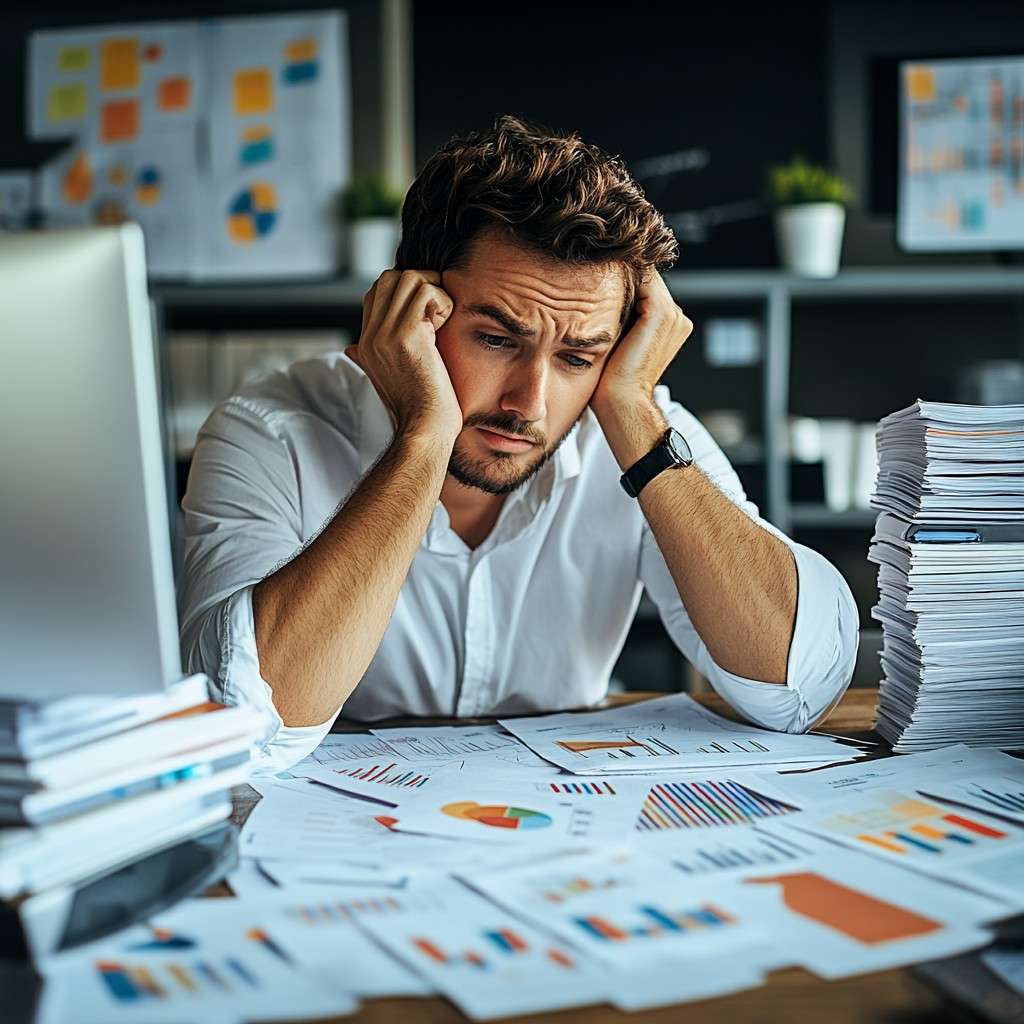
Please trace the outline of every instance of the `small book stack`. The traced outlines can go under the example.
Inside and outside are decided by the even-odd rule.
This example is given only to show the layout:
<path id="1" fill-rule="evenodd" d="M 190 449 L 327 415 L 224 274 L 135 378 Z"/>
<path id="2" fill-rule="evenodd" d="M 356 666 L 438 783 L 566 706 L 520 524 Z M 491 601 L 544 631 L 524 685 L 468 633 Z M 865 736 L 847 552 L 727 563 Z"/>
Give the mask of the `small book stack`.
<path id="1" fill-rule="evenodd" d="M 868 558 L 879 565 L 879 602 L 872 612 L 883 628 L 882 669 L 877 729 L 897 752 L 915 752 L 958 742 L 1011 749 L 1024 747 L 1024 406 L 969 406 L 920 401 L 883 419 L 877 436 L 879 467 L 873 506 L 880 510 Z"/>
<path id="2" fill-rule="evenodd" d="M 0 700 L 0 933 L 7 946 L 11 913 L 41 894 L 63 890 L 73 897 L 85 883 L 106 877 L 159 851 L 169 850 L 223 823 L 231 814 L 230 788 L 248 779 L 251 746 L 259 730 L 259 715 L 252 710 L 209 703 L 206 676 L 196 675 L 179 681 L 164 692 L 135 697 L 82 697 L 39 703 Z"/>

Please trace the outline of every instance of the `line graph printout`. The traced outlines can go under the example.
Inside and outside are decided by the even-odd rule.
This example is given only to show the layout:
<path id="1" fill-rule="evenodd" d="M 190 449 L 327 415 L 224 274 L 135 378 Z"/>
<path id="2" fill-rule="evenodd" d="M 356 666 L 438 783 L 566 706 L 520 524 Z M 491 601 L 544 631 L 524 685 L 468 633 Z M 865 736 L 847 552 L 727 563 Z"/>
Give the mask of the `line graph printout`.
<path id="1" fill-rule="evenodd" d="M 1009 899 L 1012 907 L 1024 909 L 1024 894 L 1019 883 L 1024 876 L 1024 829 L 978 812 L 959 811 L 921 797 L 913 792 L 880 790 L 781 817 L 777 825 L 804 831 L 875 856 L 984 892 Z"/>
<path id="2" fill-rule="evenodd" d="M 579 775 L 739 766 L 802 765 L 808 766 L 855 759 L 861 753 L 835 740 L 821 736 L 783 734 L 735 723 L 712 713 L 682 693 L 609 710 L 504 720 L 499 723 L 542 757 L 564 769 Z"/>
<path id="3" fill-rule="evenodd" d="M 973 776 L 969 778 L 943 780 L 926 783 L 920 787 L 921 792 L 933 798 L 955 802 L 992 814 L 1009 818 L 1024 825 L 1024 772 L 1016 776 L 992 773 Z"/>
<path id="4" fill-rule="evenodd" d="M 485 757 L 506 764 L 509 768 L 526 767 L 548 767 L 548 763 L 525 747 L 516 737 L 493 725 L 479 726 L 444 726 L 434 727 L 374 729 L 373 735 L 388 745 L 400 759 L 417 763 L 441 759 Z"/>

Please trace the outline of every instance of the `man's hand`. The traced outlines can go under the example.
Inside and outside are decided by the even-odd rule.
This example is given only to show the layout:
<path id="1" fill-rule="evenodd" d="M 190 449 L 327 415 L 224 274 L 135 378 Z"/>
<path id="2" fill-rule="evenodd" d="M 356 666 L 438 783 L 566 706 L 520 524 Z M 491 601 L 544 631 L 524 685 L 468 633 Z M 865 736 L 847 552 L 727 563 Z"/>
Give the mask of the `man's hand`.
<path id="1" fill-rule="evenodd" d="M 446 368 L 436 346 L 436 333 L 452 314 L 453 302 L 440 286 L 441 276 L 436 271 L 388 270 L 381 275 L 364 297 L 362 327 L 358 344 L 347 348 L 345 353 L 364 370 L 391 415 L 398 433 L 413 435 L 422 434 L 452 443 L 463 427 L 463 415 Z"/>
<path id="2" fill-rule="evenodd" d="M 620 341 L 605 365 L 590 404 L 600 419 L 612 413 L 615 406 L 629 406 L 652 400 L 654 387 L 691 332 L 694 325 L 675 303 L 659 273 L 651 271 L 638 289 L 635 305 L 636 318 L 632 327 Z"/>
<path id="3" fill-rule="evenodd" d="M 622 469 L 627 469 L 656 445 L 668 426 L 653 397 L 654 387 L 691 332 L 693 325 L 674 302 L 660 275 L 652 271 L 637 290 L 634 325 L 620 341 L 606 363 L 590 403 L 613 453 Z"/>

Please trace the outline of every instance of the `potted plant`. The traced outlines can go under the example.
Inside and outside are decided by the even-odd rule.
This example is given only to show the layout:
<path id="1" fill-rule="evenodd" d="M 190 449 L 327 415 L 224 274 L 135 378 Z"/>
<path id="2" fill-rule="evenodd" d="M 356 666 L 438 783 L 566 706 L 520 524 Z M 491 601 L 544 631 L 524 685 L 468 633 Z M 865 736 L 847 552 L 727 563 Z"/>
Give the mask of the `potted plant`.
<path id="1" fill-rule="evenodd" d="M 381 176 L 373 175 L 355 179 L 341 194 L 341 211 L 349 231 L 349 270 L 355 277 L 370 280 L 375 279 L 385 270 L 393 266 L 400 236 L 399 214 L 403 200 L 401 192 L 394 188 Z"/>
<path id="2" fill-rule="evenodd" d="M 835 276 L 838 271 L 845 217 L 845 208 L 852 198 L 852 191 L 845 181 L 823 167 L 810 164 L 798 156 L 788 164 L 769 168 L 769 189 L 774 211 L 776 237 L 783 264 L 788 270 L 803 276 L 823 278 Z"/>

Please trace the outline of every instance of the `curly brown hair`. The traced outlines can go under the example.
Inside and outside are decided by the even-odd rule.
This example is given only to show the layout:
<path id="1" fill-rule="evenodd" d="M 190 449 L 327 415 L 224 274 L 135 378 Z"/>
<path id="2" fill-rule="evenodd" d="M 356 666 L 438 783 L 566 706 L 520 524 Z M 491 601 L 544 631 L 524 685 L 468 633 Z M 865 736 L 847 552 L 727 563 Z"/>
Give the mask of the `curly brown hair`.
<path id="1" fill-rule="evenodd" d="M 624 269 L 627 291 L 624 313 L 630 309 L 636 286 L 646 272 L 668 269 L 678 257 L 678 242 L 621 161 L 574 134 L 558 134 L 514 116 L 498 116 L 492 129 L 455 136 L 430 158 L 408 191 L 402 210 L 402 238 L 397 257 L 398 269 L 443 270 L 463 264 L 471 241 L 485 228 L 503 228 L 518 242 L 547 257 L 573 265 L 617 264 Z"/>

